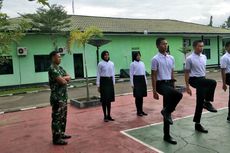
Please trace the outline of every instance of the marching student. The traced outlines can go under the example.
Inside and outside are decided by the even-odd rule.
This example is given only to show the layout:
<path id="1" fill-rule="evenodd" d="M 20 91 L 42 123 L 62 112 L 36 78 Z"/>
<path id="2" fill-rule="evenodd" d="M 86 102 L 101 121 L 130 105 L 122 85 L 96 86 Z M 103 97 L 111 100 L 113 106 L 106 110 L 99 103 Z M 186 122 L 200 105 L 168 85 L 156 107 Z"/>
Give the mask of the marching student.
<path id="1" fill-rule="evenodd" d="M 206 79 L 206 63 L 207 59 L 205 55 L 203 54 L 202 53 L 204 45 L 203 41 L 201 40 L 197 40 L 193 42 L 193 49 L 194 49 L 193 53 L 186 58 L 185 71 L 185 76 L 186 90 L 189 95 L 192 95 L 192 92 L 190 88 L 190 84 L 193 88 L 196 88 L 196 107 L 194 116 L 193 120 L 195 123 L 195 130 L 202 133 L 208 133 L 208 129 L 207 131 L 200 123 L 203 108 L 204 108 L 211 112 L 217 112 L 217 110 L 213 107 L 211 103 L 214 99 L 214 95 L 216 86 L 216 81 L 211 79 Z"/>
<path id="2" fill-rule="evenodd" d="M 227 89 L 227 85 L 230 85 L 230 41 L 225 44 L 226 53 L 222 56 L 220 61 L 221 65 L 221 71 L 223 85 L 222 88 L 225 92 Z M 229 121 L 230 123 L 230 90 L 229 88 L 229 93 L 228 108 L 229 108 L 228 113 L 227 121 Z"/>
<path id="3" fill-rule="evenodd" d="M 183 95 L 175 89 L 174 85 L 175 81 L 174 76 L 174 66 L 175 62 L 173 56 L 172 56 L 167 53 L 167 49 L 168 43 L 166 39 L 164 38 L 158 38 L 156 41 L 156 45 L 158 49 L 158 54 L 153 57 L 152 62 L 151 70 L 152 79 L 153 95 L 154 99 L 159 99 L 159 97 L 158 93 L 162 95 L 163 97 L 163 108 L 161 112 L 164 118 L 164 128 L 163 126 L 164 134 L 164 140 L 169 143 L 173 144 L 177 144 L 177 141 L 172 138 L 170 134 L 170 124 L 173 124 L 171 114 L 175 109 L 177 105 L 180 101 L 182 99 Z"/>
<path id="4" fill-rule="evenodd" d="M 143 111 L 143 97 L 146 97 L 147 95 L 147 85 L 146 72 L 144 63 L 141 60 L 141 56 L 140 52 L 135 52 L 133 55 L 134 61 L 131 63 L 130 68 L 130 79 L 131 85 L 133 89 L 133 96 L 135 97 L 135 101 L 137 113 L 138 116 L 148 115 Z"/>
<path id="5" fill-rule="evenodd" d="M 115 101 L 114 84 L 115 86 L 115 71 L 114 64 L 111 60 L 110 62 L 109 52 L 107 51 L 103 51 L 101 54 L 102 61 L 98 64 L 97 76 L 97 80 L 96 82 L 98 89 L 98 91 L 100 94 L 103 112 L 104 114 L 104 122 L 113 121 L 115 120 L 111 117 L 111 102 Z"/>

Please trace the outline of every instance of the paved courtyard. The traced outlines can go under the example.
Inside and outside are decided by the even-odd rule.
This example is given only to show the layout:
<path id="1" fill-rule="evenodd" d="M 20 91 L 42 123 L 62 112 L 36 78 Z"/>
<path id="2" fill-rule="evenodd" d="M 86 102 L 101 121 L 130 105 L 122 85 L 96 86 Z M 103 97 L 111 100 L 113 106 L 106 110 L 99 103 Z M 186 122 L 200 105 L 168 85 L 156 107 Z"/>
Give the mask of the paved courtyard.
<path id="1" fill-rule="evenodd" d="M 175 124 L 172 128 L 172 133 L 178 141 L 178 146 L 172 146 L 162 141 L 162 130 L 161 126 L 162 118 L 160 111 L 162 108 L 162 97 L 159 101 L 153 100 L 151 91 L 148 93 L 148 97 L 144 99 L 144 109 L 149 115 L 146 117 L 137 117 L 135 111 L 134 98 L 130 95 L 120 96 L 116 97 L 116 101 L 112 105 L 112 115 L 117 121 L 106 123 L 103 122 L 101 108 L 97 107 L 85 109 L 78 109 L 68 105 L 68 116 L 67 133 L 73 136 L 69 141 L 68 146 L 53 146 L 51 142 L 51 131 L 50 127 L 51 113 L 51 109 L 49 106 L 44 108 L 4 114 L 0 114 L 0 147 L 1 153 L 103 153 L 153 153 L 158 151 L 167 152 L 214 152 L 229 153 L 230 131 L 230 124 L 226 122 L 227 113 L 225 109 L 221 110 L 217 113 L 208 113 L 204 115 L 202 122 L 209 130 L 209 134 L 200 134 L 195 132 L 193 127 L 192 118 L 180 119 L 182 118 L 193 115 L 195 106 L 195 90 L 192 97 L 185 94 L 172 117 L 176 119 Z M 221 83 L 218 83 L 216 92 L 214 105 L 219 109 L 226 108 L 227 104 L 228 92 L 224 92 L 221 88 Z M 138 127 L 149 126 L 146 128 L 140 128 Z M 133 132 L 132 128 L 137 128 Z M 127 135 L 123 134 L 125 130 Z M 135 141 L 132 137 L 136 139 Z"/>

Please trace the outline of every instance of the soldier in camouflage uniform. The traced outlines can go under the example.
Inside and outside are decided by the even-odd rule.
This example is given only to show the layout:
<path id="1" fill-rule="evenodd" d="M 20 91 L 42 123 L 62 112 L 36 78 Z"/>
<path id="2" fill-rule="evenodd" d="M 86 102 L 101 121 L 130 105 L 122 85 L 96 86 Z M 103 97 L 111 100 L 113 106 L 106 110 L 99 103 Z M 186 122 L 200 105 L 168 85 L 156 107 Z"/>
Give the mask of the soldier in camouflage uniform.
<path id="1" fill-rule="evenodd" d="M 67 91 L 67 84 L 70 80 L 71 78 L 61 66 L 58 65 L 61 63 L 61 57 L 59 53 L 60 52 L 54 51 L 50 53 L 50 57 L 52 61 L 52 63 L 49 69 L 48 76 L 49 74 L 49 83 L 51 91 L 50 100 L 50 101 L 52 108 L 52 128 L 53 140 L 53 144 L 58 145 L 65 145 L 68 143 L 62 139 L 67 139 L 71 138 L 71 136 L 65 135 L 66 124 L 67 110 L 67 102 L 68 98 Z"/>

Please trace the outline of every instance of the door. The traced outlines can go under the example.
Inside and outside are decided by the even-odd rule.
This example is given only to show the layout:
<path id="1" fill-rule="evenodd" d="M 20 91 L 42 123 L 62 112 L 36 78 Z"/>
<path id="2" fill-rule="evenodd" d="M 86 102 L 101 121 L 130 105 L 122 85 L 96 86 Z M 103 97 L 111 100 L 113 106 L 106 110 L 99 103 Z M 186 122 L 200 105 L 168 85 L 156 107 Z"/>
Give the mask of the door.
<path id="1" fill-rule="evenodd" d="M 74 61 L 74 66 L 75 78 L 84 78 L 84 70 L 83 59 L 83 55 L 81 54 L 75 54 L 73 55 Z"/>

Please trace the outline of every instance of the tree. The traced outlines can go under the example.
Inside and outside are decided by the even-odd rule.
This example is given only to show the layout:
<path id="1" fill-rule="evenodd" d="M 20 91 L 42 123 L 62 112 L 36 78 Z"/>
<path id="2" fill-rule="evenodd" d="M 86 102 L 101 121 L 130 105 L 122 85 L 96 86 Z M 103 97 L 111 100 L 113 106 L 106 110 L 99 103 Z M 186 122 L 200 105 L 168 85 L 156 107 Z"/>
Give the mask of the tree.
<path id="1" fill-rule="evenodd" d="M 225 22 L 220 26 L 223 28 L 230 28 L 230 15 Z"/>
<path id="2" fill-rule="evenodd" d="M 1 12 L 2 4 L 3 0 L 0 0 L 0 64 L 6 62 L 7 58 L 7 56 L 2 56 L 4 55 L 8 55 L 10 50 L 10 46 L 11 46 L 13 42 L 18 43 L 18 42 L 25 34 L 24 32 L 30 27 L 29 23 L 24 20 L 18 20 L 14 22 L 10 20 L 7 14 Z"/>
<path id="3" fill-rule="evenodd" d="M 49 6 L 48 0 L 37 0 L 37 2 L 42 4 L 43 5 Z M 34 0 L 27 0 L 30 1 L 36 1 Z"/>
<path id="4" fill-rule="evenodd" d="M 33 30 L 44 33 L 50 33 L 50 34 L 53 44 L 54 49 L 57 49 L 57 37 L 56 37 L 58 33 L 63 33 L 63 30 L 64 32 L 66 28 L 70 27 L 70 22 L 69 17 L 64 9 L 64 7 L 59 5 L 59 6 L 55 4 L 53 5 L 51 5 L 48 9 L 43 7 L 37 9 L 36 13 L 32 14 L 21 14 L 22 17 L 29 20 L 33 27 Z"/>
<path id="5" fill-rule="evenodd" d="M 209 26 L 211 26 L 212 28 L 213 24 L 213 16 L 210 16 L 210 21 L 208 25 Z"/>
<path id="6" fill-rule="evenodd" d="M 25 35 L 26 30 L 30 28 L 30 24 L 24 20 L 19 19 L 18 18 L 16 22 L 14 22 L 11 20 L 9 18 L 6 13 L 1 12 L 2 4 L 3 4 L 3 0 L 0 0 L 0 65 L 7 61 L 8 57 L 6 55 L 10 54 L 9 53 L 11 44 L 15 42 L 18 43 L 21 38 Z M 48 0 L 37 0 L 38 3 L 49 6 Z M 30 0 L 28 1 L 32 1 L 34 0 Z"/>
<path id="7" fill-rule="evenodd" d="M 78 47 L 83 47 L 83 51 L 84 63 L 86 79 L 86 87 L 87 97 L 87 101 L 91 100 L 90 99 L 89 90 L 89 84 L 87 68 L 86 53 L 85 47 L 89 40 L 95 37 L 102 37 L 103 35 L 102 31 L 99 29 L 95 27 L 89 27 L 82 31 L 78 29 L 70 32 L 70 37 L 68 43 L 68 49 L 70 50 L 71 47 L 76 43 L 77 43 Z"/>

